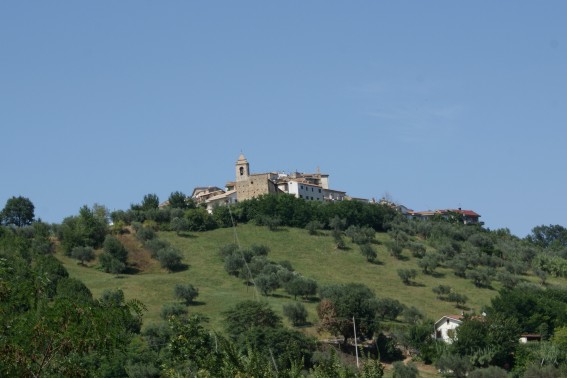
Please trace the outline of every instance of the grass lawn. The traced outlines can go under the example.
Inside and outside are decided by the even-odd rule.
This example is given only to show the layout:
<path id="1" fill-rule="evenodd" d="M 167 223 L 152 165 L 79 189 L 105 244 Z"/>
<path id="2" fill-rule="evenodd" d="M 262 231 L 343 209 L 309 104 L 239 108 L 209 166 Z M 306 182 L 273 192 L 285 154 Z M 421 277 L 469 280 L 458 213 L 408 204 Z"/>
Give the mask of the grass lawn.
<path id="1" fill-rule="evenodd" d="M 244 284 L 243 280 L 228 275 L 217 252 L 220 247 L 237 239 L 244 248 L 256 243 L 270 247 L 268 258 L 276 262 L 286 260 L 290 262 L 295 270 L 308 277 L 315 279 L 320 286 L 324 284 L 358 282 L 363 283 L 373 289 L 378 297 L 389 297 L 394 298 L 409 306 L 415 306 L 429 318 L 435 320 L 445 314 L 460 313 L 454 304 L 437 300 L 431 288 L 440 284 L 452 286 L 458 293 L 465 294 L 469 299 L 466 305 L 478 312 L 497 292 L 493 290 L 476 288 L 470 281 L 456 277 L 448 269 L 439 269 L 435 276 L 419 274 L 412 285 L 403 285 L 397 273 L 398 268 L 412 268 L 417 270 L 416 261 L 407 250 L 403 252 L 407 259 L 397 260 L 390 256 L 382 244 L 373 245 L 378 252 L 377 263 L 368 263 L 359 251 L 359 247 L 347 241 L 348 250 L 336 250 L 332 237 L 326 234 L 311 236 L 303 229 L 285 228 L 275 232 L 249 224 L 241 224 L 235 229 L 221 229 L 200 233 L 192 233 L 181 237 L 172 232 L 160 232 L 159 237 L 168 241 L 182 252 L 188 269 L 179 272 L 169 273 L 161 269 L 155 261 L 146 264 L 143 270 L 136 274 L 116 276 L 102 272 L 92 267 L 79 266 L 73 259 L 58 254 L 71 276 L 81 279 L 98 298 L 105 289 L 123 289 L 127 299 L 138 299 L 146 305 L 145 325 L 160 321 L 159 312 L 164 303 L 174 302 L 173 289 L 176 283 L 190 283 L 199 289 L 198 304 L 189 307 L 189 311 L 204 314 L 210 318 L 209 326 L 215 329 L 222 329 L 222 312 L 242 300 L 256 298 L 255 289 Z M 281 289 L 268 297 L 261 296 L 261 300 L 267 300 L 275 311 L 282 315 L 282 305 L 293 300 Z M 316 302 L 306 302 L 310 322 L 317 323 Z M 377 234 L 378 243 L 388 240 L 387 234 Z M 315 326 L 305 328 L 307 333 L 316 334 Z M 129 249 L 135 248 L 131 239 Z"/>

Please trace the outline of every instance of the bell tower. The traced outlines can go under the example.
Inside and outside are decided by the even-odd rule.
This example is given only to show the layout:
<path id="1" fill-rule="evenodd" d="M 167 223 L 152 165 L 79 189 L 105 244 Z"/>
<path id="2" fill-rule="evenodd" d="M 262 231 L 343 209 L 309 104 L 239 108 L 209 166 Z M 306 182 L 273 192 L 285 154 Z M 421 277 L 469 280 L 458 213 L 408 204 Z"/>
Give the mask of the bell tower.
<path id="1" fill-rule="evenodd" d="M 241 153 L 238 160 L 237 160 L 235 168 L 236 168 L 236 182 L 248 180 L 249 175 L 250 173 L 249 168 L 249 164 L 248 162 L 242 153 Z"/>

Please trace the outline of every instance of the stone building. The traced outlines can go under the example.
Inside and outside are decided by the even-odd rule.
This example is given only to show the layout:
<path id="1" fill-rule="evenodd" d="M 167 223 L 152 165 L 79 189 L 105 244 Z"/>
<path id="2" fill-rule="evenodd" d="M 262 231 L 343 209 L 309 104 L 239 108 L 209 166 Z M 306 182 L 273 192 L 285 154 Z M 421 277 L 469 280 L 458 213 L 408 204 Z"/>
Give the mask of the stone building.
<path id="1" fill-rule="evenodd" d="M 242 201 L 254 198 L 264 194 L 270 194 L 283 193 L 278 187 L 277 184 L 278 173 L 269 173 L 251 174 L 250 171 L 249 163 L 242 153 L 235 164 L 235 173 L 236 175 L 235 188 L 237 195 L 237 201 Z M 227 185 L 227 189 L 229 189 L 229 185 Z"/>
<path id="2" fill-rule="evenodd" d="M 192 197 L 197 203 L 205 203 L 208 211 L 212 212 L 215 206 L 219 206 L 233 204 L 237 202 L 251 199 L 262 195 L 286 193 L 308 201 L 341 201 L 347 199 L 346 192 L 329 188 L 329 175 L 320 172 L 312 173 L 306 173 L 294 172 L 289 174 L 276 172 L 260 173 L 251 173 L 249 162 L 242 153 L 235 164 L 235 180 L 227 182 L 224 191 L 214 186 L 206 187 L 198 187 L 194 189 Z"/>

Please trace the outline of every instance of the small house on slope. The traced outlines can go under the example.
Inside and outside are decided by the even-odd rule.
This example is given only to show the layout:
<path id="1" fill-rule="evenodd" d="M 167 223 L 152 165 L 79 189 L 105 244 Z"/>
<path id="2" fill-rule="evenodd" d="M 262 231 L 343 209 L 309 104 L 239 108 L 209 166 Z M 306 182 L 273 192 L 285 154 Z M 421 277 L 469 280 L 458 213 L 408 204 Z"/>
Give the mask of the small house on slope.
<path id="1" fill-rule="evenodd" d="M 455 331 L 462 323 L 464 316 L 462 315 L 445 315 L 434 323 L 434 336 L 435 340 L 441 340 L 449 344 L 454 340 L 455 335 Z"/>

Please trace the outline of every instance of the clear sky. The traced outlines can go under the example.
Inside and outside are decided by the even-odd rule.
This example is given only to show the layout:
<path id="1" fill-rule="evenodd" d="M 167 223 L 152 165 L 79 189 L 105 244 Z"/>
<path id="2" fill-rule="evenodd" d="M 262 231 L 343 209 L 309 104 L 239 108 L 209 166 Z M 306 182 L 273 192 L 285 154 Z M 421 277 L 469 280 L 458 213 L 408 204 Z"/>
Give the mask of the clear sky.
<path id="1" fill-rule="evenodd" d="M 383 194 L 415 210 L 461 207 L 477 211 L 490 229 L 506 227 L 522 238 L 537 224 L 567 224 L 567 176 L 565 147 L 567 131 L 567 1 L 361 1 L 287 1 L 0 1 L 0 147 L 1 152 L 0 209 L 11 196 L 28 196 L 36 206 L 36 217 L 59 223 L 67 216 L 77 214 L 81 205 L 105 204 L 110 210 L 125 209 L 148 193 L 155 193 L 164 201 L 173 190 L 190 194 L 194 186 L 221 186 L 234 177 L 234 163 L 242 151 L 249 160 L 252 172 L 279 171 L 321 171 L 330 174 L 330 185 L 353 196 L 379 199 Z"/>

